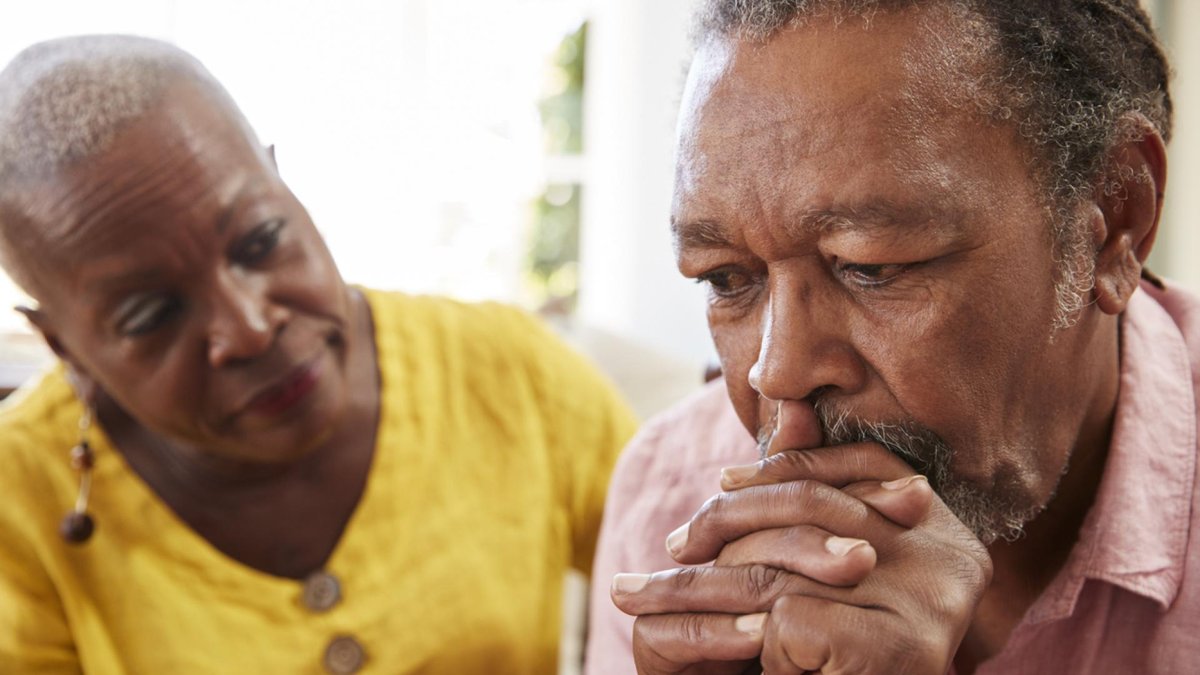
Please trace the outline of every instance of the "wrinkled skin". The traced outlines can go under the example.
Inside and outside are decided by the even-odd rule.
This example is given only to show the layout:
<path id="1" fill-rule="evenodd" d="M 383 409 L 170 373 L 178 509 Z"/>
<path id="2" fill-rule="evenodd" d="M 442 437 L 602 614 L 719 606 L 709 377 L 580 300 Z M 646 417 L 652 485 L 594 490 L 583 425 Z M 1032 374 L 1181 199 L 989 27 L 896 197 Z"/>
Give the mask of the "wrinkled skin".
<path id="1" fill-rule="evenodd" d="M 363 488 L 373 445 L 378 386 L 369 313 L 362 297 L 345 285 L 308 214 L 280 178 L 269 153 L 259 146 L 237 112 L 202 88 L 183 83 L 170 89 L 160 104 L 120 133 L 111 149 L 30 183 L 3 207 L 27 226 L 25 277 L 30 279 L 39 305 L 26 313 L 68 365 L 80 396 L 96 408 L 106 430 L 134 469 L 190 524 L 223 551 L 254 567 L 290 577 L 319 567 L 333 547 Z M 306 521 L 305 531 L 281 534 L 279 524 Z"/>
<path id="2" fill-rule="evenodd" d="M 1063 561 L 1098 483 L 1117 394 L 1117 317 L 1133 292 L 1156 229 L 1166 168 L 1162 140 L 1147 124 L 1142 137 L 1113 149 L 1111 161 L 1132 169 L 1120 201 L 1102 194 L 1077 209 L 1097 251 L 1092 299 L 1070 328 L 1055 331 L 1055 254 L 1043 201 L 1026 165 L 1029 155 L 1010 124 L 990 122 L 969 106 L 951 107 L 933 94 L 953 89 L 954 80 L 937 81 L 919 57 L 935 52 L 927 19 L 917 10 L 875 17 L 870 27 L 819 21 L 777 34 L 764 45 L 717 38 L 698 49 L 682 104 L 673 224 L 681 273 L 710 285 L 709 321 L 733 404 L 748 433 L 774 436 L 763 464 L 727 471 L 725 488 L 667 541 L 679 563 L 717 562 L 715 569 L 617 577 L 613 595 L 618 606 L 635 616 L 634 653 L 642 673 L 921 673 L 944 672 L 953 659 L 962 673 L 1000 649 L 1012 627 Z M 953 477 L 981 494 L 1036 512 L 1054 500 L 1054 516 L 1033 520 L 1024 539 L 984 546 L 906 464 L 874 443 L 825 447 L 811 407 L 818 400 L 870 422 L 916 424 L 951 447 Z"/>

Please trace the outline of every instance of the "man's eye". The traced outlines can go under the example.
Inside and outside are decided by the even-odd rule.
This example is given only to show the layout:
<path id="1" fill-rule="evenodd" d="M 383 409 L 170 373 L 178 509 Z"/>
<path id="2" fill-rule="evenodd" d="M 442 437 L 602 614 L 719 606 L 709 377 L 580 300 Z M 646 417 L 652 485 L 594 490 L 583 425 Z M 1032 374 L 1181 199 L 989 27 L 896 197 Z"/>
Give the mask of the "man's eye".
<path id="1" fill-rule="evenodd" d="M 909 263 L 867 264 L 840 262 L 835 266 L 839 274 L 845 280 L 862 287 L 878 287 L 886 285 L 894 281 L 914 265 Z"/>
<path id="2" fill-rule="evenodd" d="M 167 323 L 180 306 L 176 300 L 168 296 L 162 295 L 136 297 L 130 300 L 118 311 L 117 331 L 124 336 L 133 337 L 148 334 Z"/>
<path id="3" fill-rule="evenodd" d="M 722 299 L 731 299 L 738 296 L 753 286 L 754 280 L 750 275 L 734 269 L 723 268 L 702 274 L 697 277 L 697 282 L 707 284 L 713 296 Z"/>
<path id="4" fill-rule="evenodd" d="M 286 223 L 281 217 L 261 224 L 256 227 L 236 244 L 231 254 L 231 258 L 236 262 L 243 265 L 251 265 L 261 262 L 274 250 L 279 241 L 281 231 Z"/>

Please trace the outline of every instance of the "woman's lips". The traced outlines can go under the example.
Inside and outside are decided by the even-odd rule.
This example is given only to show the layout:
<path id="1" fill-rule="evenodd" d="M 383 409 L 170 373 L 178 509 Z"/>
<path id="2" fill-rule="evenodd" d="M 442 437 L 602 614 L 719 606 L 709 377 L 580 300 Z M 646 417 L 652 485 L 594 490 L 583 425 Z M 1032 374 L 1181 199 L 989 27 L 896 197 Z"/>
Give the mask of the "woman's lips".
<path id="1" fill-rule="evenodd" d="M 255 396 L 246 407 L 247 412 L 265 416 L 276 416 L 288 410 L 300 402 L 317 387 L 321 374 L 321 359 L 318 358 L 294 370 L 280 382 Z"/>

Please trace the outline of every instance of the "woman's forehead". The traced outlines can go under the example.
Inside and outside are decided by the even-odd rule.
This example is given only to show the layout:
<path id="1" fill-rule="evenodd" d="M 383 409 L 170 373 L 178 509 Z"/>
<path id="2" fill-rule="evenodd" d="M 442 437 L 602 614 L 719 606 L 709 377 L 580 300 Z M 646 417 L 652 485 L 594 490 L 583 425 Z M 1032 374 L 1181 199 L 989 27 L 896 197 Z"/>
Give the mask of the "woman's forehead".
<path id="1" fill-rule="evenodd" d="M 55 284 L 55 277 L 72 276 L 73 269 L 100 253 L 142 248 L 155 238 L 174 239 L 184 225 L 195 233 L 210 230 L 215 236 L 230 219 L 230 211 L 241 201 L 263 196 L 275 189 L 278 178 L 270 159 L 238 123 L 217 107 L 185 93 L 174 97 L 123 130 L 113 147 L 98 156 L 74 164 L 51 175 L 32 180 L 5 195 L 6 210 L 18 210 L 21 216 L 5 227 L 5 239 L 19 240 L 24 257 L 36 258 L 40 285 Z"/>

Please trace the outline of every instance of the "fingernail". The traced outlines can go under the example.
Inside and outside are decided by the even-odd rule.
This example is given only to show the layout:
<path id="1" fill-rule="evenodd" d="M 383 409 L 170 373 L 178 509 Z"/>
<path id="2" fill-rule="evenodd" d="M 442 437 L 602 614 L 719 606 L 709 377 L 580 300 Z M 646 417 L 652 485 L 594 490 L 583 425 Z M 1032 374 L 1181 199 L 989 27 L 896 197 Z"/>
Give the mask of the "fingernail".
<path id="1" fill-rule="evenodd" d="M 767 617 L 767 613 L 758 613 L 738 617 L 735 621 L 735 628 L 740 632 L 757 637 L 762 634 L 765 621 Z"/>
<path id="2" fill-rule="evenodd" d="M 828 552 L 836 556 L 843 557 L 847 555 L 853 550 L 858 547 L 868 545 L 867 541 L 861 539 L 847 538 L 832 536 L 825 540 L 825 547 Z"/>
<path id="3" fill-rule="evenodd" d="M 666 544 L 669 553 L 673 556 L 677 555 L 687 543 L 690 523 L 686 523 L 674 531 L 667 537 Z"/>
<path id="4" fill-rule="evenodd" d="M 646 574 L 624 573 L 619 573 L 614 576 L 612 584 L 613 592 L 623 594 L 636 593 L 642 590 L 648 583 L 650 579 L 650 575 Z"/>
<path id="5" fill-rule="evenodd" d="M 736 485 L 744 482 L 754 477 L 758 472 L 759 468 L 759 464 L 749 464 L 723 468 L 721 472 L 722 479 L 722 483 L 728 485 Z"/>
<path id="6" fill-rule="evenodd" d="M 918 480 L 919 480 L 928 482 L 926 477 L 920 474 L 881 483 L 881 487 L 890 490 L 901 490 Z"/>

